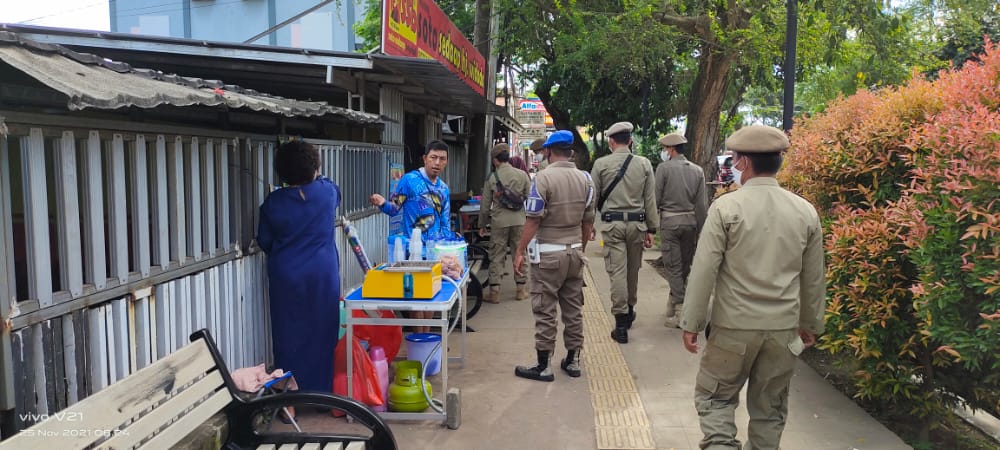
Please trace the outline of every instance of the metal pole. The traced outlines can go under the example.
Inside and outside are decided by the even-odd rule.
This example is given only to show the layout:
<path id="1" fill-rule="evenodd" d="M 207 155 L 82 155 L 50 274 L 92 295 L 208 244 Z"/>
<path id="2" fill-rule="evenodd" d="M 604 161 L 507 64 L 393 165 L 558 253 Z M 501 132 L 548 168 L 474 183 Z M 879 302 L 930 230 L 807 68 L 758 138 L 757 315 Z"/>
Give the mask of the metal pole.
<path id="1" fill-rule="evenodd" d="M 786 31 L 785 54 L 785 62 L 783 70 L 784 80 L 784 95 L 782 128 L 786 131 L 790 131 L 793 125 L 795 71 L 797 23 L 797 0 L 787 0 Z"/>
<path id="2" fill-rule="evenodd" d="M 266 36 L 304 16 L 309 14 L 333 2 L 335 0 L 324 0 L 312 7 L 311 7 L 300 13 L 295 15 L 268 29 L 244 41 L 243 44 L 249 44 L 265 36 Z"/>

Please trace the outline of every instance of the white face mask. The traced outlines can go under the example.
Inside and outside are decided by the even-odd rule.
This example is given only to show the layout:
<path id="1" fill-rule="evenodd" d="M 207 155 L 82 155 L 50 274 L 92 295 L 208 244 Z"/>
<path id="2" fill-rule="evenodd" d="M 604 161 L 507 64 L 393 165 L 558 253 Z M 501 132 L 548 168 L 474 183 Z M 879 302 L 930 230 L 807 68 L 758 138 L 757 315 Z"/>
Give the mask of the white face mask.
<path id="1" fill-rule="evenodd" d="M 540 152 L 534 154 L 534 160 L 537 162 L 542 162 L 544 159 L 544 154 Z"/>
<path id="2" fill-rule="evenodd" d="M 668 161 L 671 159 L 670 156 L 669 152 L 665 151 L 660 151 L 661 161 Z"/>
<path id="3" fill-rule="evenodd" d="M 735 162 L 731 168 L 733 175 L 733 184 L 737 187 L 742 186 L 742 171 L 737 168 L 737 164 Z"/>

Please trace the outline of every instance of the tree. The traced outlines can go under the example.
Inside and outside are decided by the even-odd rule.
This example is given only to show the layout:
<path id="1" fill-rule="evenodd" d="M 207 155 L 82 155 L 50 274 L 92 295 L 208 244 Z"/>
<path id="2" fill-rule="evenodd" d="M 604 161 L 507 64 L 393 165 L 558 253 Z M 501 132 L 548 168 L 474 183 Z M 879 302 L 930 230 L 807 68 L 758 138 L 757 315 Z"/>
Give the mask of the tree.
<path id="1" fill-rule="evenodd" d="M 586 123 L 596 128 L 608 119 L 598 116 L 601 101 L 619 105 L 638 104 L 636 92 L 621 80 L 635 79 L 638 86 L 653 86 L 660 97 L 650 104 L 649 134 L 666 131 L 672 118 L 686 117 L 686 132 L 692 160 L 713 174 L 720 146 L 720 129 L 741 125 L 733 121 L 743 116 L 738 108 L 751 85 L 771 94 L 781 90 L 785 13 L 784 0 L 756 0 L 751 2 L 692 0 L 641 1 L 624 3 L 595 0 L 565 2 L 499 0 L 498 6 L 505 16 L 502 45 L 524 72 L 538 82 L 536 89 L 559 126 Z M 807 0 L 800 1 L 799 60 L 801 78 L 836 54 L 835 49 L 851 35 L 867 35 L 867 30 L 896 30 L 900 24 L 889 20 L 879 1 Z M 630 117 L 636 123 L 642 113 Z"/>
<path id="2" fill-rule="evenodd" d="M 580 125 L 589 126 L 592 135 L 597 135 L 614 122 L 628 120 L 639 126 L 639 134 L 650 136 L 670 129 L 669 120 L 681 113 L 677 101 L 677 74 L 683 74 L 673 57 L 678 51 L 671 29 L 651 19 L 648 11 L 605 0 L 588 0 L 567 4 L 543 1 L 522 3 L 516 0 L 497 0 L 495 7 L 503 19 L 497 42 L 502 56 L 526 78 L 534 81 L 533 89 L 552 117 L 556 128 L 570 130 L 576 135 L 575 147 L 578 167 L 590 168 L 590 153 L 575 128 Z M 604 145 L 595 145 L 599 152 Z"/>

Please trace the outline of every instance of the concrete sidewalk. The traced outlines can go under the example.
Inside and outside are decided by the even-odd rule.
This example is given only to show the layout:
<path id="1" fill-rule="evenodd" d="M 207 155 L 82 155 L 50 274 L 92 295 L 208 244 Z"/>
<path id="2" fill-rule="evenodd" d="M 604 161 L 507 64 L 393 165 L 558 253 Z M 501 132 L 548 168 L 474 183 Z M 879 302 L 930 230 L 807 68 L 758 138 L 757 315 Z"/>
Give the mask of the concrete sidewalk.
<path id="1" fill-rule="evenodd" d="M 666 300 L 669 289 L 668 283 L 655 269 L 644 261 L 659 257 L 659 251 L 648 250 L 639 274 L 640 283 L 636 322 L 629 334 L 630 342 L 621 348 L 637 383 L 644 406 L 652 426 L 657 449 L 697 449 L 702 436 L 693 400 L 694 382 L 698 370 L 700 355 L 692 355 L 683 348 L 680 330 L 665 328 L 662 324 L 665 317 Z M 791 384 L 788 421 L 782 440 L 782 449 L 832 450 L 907 449 L 911 448 L 847 397 L 831 386 L 809 366 L 800 361 Z M 599 245 L 588 252 L 591 272 L 598 292 L 609 293 L 609 283 Z M 745 442 L 748 417 L 745 406 L 741 404 L 737 411 L 737 423 L 740 440 Z M 602 295 L 603 303 L 610 316 L 609 295 Z M 744 391 L 741 402 L 746 401 Z"/>
<path id="2" fill-rule="evenodd" d="M 584 353 L 584 377 L 573 379 L 556 367 L 554 383 L 534 382 L 513 376 L 514 365 L 534 362 L 533 325 L 530 301 L 513 301 L 513 279 L 505 278 L 502 304 L 486 304 L 470 323 L 478 332 L 469 334 L 468 361 L 464 369 L 453 363 L 449 385 L 461 388 L 463 400 L 462 425 L 459 430 L 448 430 L 438 423 L 390 423 L 401 449 L 589 449 L 618 448 L 697 449 L 701 434 L 693 401 L 693 384 L 698 368 L 698 356 L 687 353 L 680 342 L 681 331 L 662 327 L 668 288 L 666 281 L 645 262 L 640 273 L 639 314 L 627 345 L 613 344 L 607 336 L 613 322 L 610 312 L 608 280 L 597 244 L 588 252 L 591 275 L 586 290 L 585 322 L 587 342 Z M 891 450 L 911 448 L 843 395 L 805 364 L 801 362 L 792 381 L 788 422 L 781 448 L 795 450 Z M 736 412 L 741 439 L 745 439 L 747 416 L 744 406 Z M 560 332 L 554 363 L 565 356 Z M 644 259 L 654 259 L 659 252 L 648 251 Z"/>

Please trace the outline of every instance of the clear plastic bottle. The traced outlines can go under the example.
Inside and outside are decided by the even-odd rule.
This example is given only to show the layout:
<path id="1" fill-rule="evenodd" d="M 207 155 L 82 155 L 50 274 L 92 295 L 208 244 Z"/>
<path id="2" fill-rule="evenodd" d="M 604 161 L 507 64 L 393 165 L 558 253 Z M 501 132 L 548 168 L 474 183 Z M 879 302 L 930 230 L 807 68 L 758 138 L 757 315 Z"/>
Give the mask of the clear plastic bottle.
<path id="1" fill-rule="evenodd" d="M 392 263 L 396 263 L 401 262 L 406 259 L 405 255 L 405 251 L 402 237 L 396 236 L 394 242 Z"/>
<path id="2" fill-rule="evenodd" d="M 423 260 L 423 253 L 422 230 L 419 228 L 414 228 L 411 235 L 409 246 L 409 260 Z"/>

